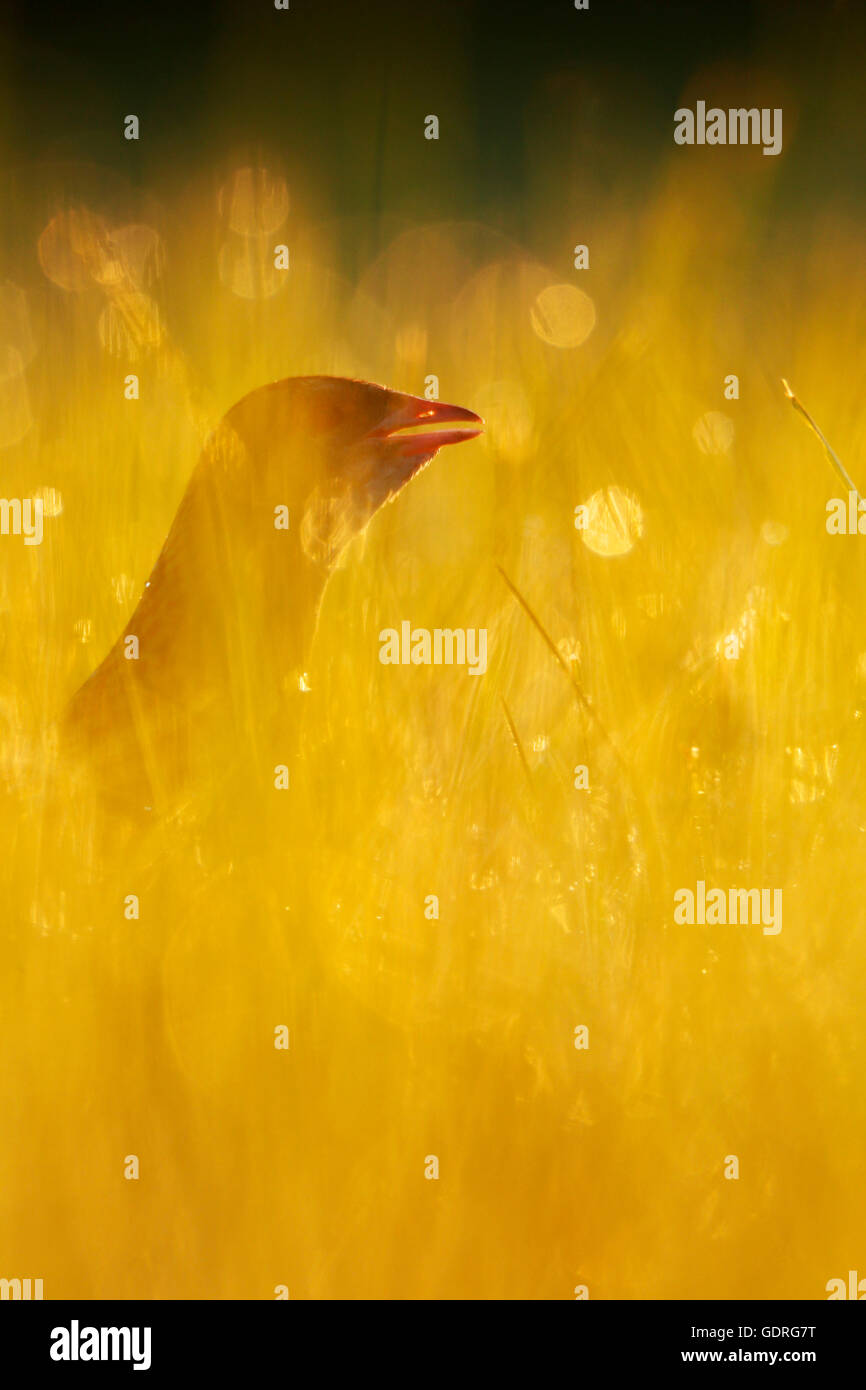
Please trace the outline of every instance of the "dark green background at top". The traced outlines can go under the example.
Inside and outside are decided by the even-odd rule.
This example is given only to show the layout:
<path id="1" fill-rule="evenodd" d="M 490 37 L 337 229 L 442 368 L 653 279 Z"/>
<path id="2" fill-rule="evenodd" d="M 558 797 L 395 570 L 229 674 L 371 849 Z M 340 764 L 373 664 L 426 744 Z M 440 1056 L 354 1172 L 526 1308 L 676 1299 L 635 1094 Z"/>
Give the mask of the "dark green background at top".
<path id="1" fill-rule="evenodd" d="M 737 73 L 772 71 L 797 98 L 798 132 L 795 149 L 786 148 L 785 197 L 860 201 L 863 188 L 866 5 L 860 0 L 684 4 L 674 0 L 637 4 L 592 0 L 589 12 L 576 12 L 571 0 L 529 0 L 523 4 L 481 0 L 397 4 L 386 0 L 292 0 L 289 12 L 275 11 L 271 0 L 239 0 L 223 5 L 119 0 L 91 5 L 5 1 L 0 14 L 0 146 L 19 161 L 93 162 L 157 193 L 220 160 L 244 161 L 278 154 L 288 174 L 301 169 L 325 209 L 366 225 L 365 253 L 375 249 L 376 223 L 384 207 L 415 218 L 478 217 L 517 237 L 523 233 L 526 191 L 533 175 L 529 123 L 538 139 L 539 109 L 560 112 L 550 140 L 561 162 L 563 190 L 580 177 L 599 189 L 639 193 L 672 149 L 672 114 L 692 75 L 712 65 L 731 74 L 730 101 L 760 100 L 762 84 L 738 91 Z M 143 135 L 133 153 L 122 137 L 123 116 L 139 114 Z M 438 145 L 422 141 L 423 118 L 434 111 L 443 123 Z"/>

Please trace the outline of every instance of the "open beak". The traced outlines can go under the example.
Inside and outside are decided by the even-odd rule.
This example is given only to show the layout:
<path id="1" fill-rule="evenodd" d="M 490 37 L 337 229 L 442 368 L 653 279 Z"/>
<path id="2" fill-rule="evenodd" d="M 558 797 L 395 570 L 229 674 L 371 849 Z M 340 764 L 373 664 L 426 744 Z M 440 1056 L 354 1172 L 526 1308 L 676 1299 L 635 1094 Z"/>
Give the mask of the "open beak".
<path id="1" fill-rule="evenodd" d="M 370 437 L 387 440 L 398 446 L 400 453 L 409 459 L 422 455 L 429 458 L 442 446 L 472 439 L 480 434 L 484 423 L 481 417 L 469 410 L 455 405 L 395 393 L 393 399 L 398 403 L 370 433 Z"/>

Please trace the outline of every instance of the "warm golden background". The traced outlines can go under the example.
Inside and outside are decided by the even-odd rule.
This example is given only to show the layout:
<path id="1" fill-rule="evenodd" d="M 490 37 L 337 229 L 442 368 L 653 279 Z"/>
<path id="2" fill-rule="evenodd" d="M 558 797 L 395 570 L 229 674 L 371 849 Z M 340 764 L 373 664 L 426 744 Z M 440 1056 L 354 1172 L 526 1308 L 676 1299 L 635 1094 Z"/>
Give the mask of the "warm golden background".
<path id="1" fill-rule="evenodd" d="M 0 492 L 47 498 L 44 545 L 0 537 L 0 899 L 2 903 L 0 1276 L 43 1277 L 46 1297 L 270 1298 L 281 1283 L 297 1298 L 570 1298 L 580 1282 L 597 1298 L 824 1297 L 826 1280 L 866 1266 L 863 1142 L 866 702 L 865 540 L 826 536 L 824 506 L 842 487 L 779 385 L 787 377 L 865 488 L 862 17 L 855 6 L 730 5 L 710 23 L 701 6 L 463 7 L 303 6 L 281 15 L 265 5 L 179 15 L 44 7 L 9 18 L 0 41 Z M 329 587 L 308 668 L 304 734 L 290 792 L 271 809 L 225 780 L 226 747 L 179 823 L 87 868 L 88 805 L 68 805 L 62 830 L 44 814 L 51 721 L 122 630 L 158 552 L 206 432 L 241 394 L 270 378 L 312 372 L 359 375 L 419 394 L 435 372 L 442 395 L 486 416 L 484 440 L 447 452 L 355 543 Z M 784 154 L 673 146 L 673 109 L 696 101 L 784 107 Z M 400 623 L 489 629 L 489 672 L 380 666 L 378 630 Z M 673 891 L 707 884 L 784 888 L 784 930 L 673 926 Z M 612 485 L 632 495 L 636 525 L 608 555 L 603 515 L 587 543 L 573 527 L 573 507 Z M 558 662 L 497 568 L 504 570 L 559 651 Z M 291 247 L 290 272 L 270 269 L 279 242 Z M 141 401 L 123 400 L 126 373 L 141 376 Z M 137 145 L 121 138 L 128 112 L 142 121 Z M 574 244 L 589 244 L 590 270 L 572 269 Z M 141 895 L 141 920 L 124 920 L 126 894 Z M 426 114 L 439 114 L 440 141 L 422 138 Z M 725 1155 L 739 1155 L 740 1181 L 723 1180 Z M 272 1047 L 279 1023 L 292 1030 L 288 1054 Z M 589 766 L 590 792 L 572 787 L 577 763 Z M 724 660 L 723 639 L 736 631 L 742 656 Z M 425 1155 L 439 1156 L 440 1181 L 424 1180 Z M 128 1153 L 142 1162 L 139 1182 L 122 1177 Z M 739 375 L 740 400 L 723 399 L 727 374 Z M 589 1026 L 590 1050 L 574 1050 L 576 1025 Z"/>

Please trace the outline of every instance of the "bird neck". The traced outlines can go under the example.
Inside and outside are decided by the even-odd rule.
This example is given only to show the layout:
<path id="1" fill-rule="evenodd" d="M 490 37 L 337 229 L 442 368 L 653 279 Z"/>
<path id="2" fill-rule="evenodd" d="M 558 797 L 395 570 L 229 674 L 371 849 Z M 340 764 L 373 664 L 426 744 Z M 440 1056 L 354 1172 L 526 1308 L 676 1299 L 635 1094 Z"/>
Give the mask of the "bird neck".
<path id="1" fill-rule="evenodd" d="M 192 480 L 137 608 L 111 653 L 70 703 L 65 722 L 91 765 L 116 794 L 143 804 L 170 804 L 208 762 L 247 756 L 268 768 L 292 754 L 299 716 L 299 682 L 313 637 L 327 572 L 305 556 L 296 532 L 277 530 L 270 498 L 264 504 L 200 467 Z"/>
<path id="2" fill-rule="evenodd" d="M 294 534 L 275 530 L 271 508 L 244 509 L 227 516 L 223 502 L 216 506 L 208 504 L 179 514 L 124 636 L 135 635 L 139 642 L 140 676 L 146 687 L 174 700 L 183 699 L 194 709 L 235 700 L 242 682 L 255 678 L 258 702 L 280 689 L 304 664 L 313 636 L 327 573 L 309 562 Z"/>

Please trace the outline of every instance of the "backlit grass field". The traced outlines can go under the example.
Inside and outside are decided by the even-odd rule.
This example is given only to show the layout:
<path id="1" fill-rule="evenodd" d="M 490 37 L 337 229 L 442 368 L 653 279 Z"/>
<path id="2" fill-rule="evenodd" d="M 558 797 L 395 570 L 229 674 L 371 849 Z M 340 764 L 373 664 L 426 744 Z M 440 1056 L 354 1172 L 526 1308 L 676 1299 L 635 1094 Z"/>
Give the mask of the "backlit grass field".
<path id="1" fill-rule="evenodd" d="M 785 155 L 676 149 L 632 192 L 622 186 L 552 197 L 558 148 L 539 114 L 520 235 L 476 219 L 415 215 L 384 179 L 378 249 L 370 249 L 295 153 L 287 163 L 278 138 L 254 160 L 234 157 L 124 182 L 82 168 L 20 164 L 6 127 L 0 284 L 0 457 L 4 497 L 45 496 L 44 544 L 0 537 L 0 1028 L 0 1275 L 43 1277 L 46 1298 L 271 1298 L 281 1284 L 296 1298 L 572 1299 L 580 1285 L 594 1298 L 815 1298 L 864 1260 L 864 966 L 866 962 L 866 561 L 862 538 L 826 534 L 825 504 L 843 488 L 780 386 L 786 376 L 861 486 L 866 487 L 862 352 L 866 283 L 860 231 L 844 204 L 782 206 Z M 176 817 L 119 846 L 101 839 L 86 787 L 66 795 L 51 732 L 57 714 L 122 631 L 157 555 L 207 432 L 243 393 L 272 378 L 315 372 L 364 378 L 421 395 L 433 373 L 441 396 L 484 415 L 484 437 L 440 456 L 352 545 L 329 585 L 305 671 L 285 672 L 286 718 L 251 728 L 248 749 L 218 744 Z M 487 628 L 488 670 L 381 665 L 379 633 L 407 619 L 416 627 Z M 675 925 L 674 893 L 697 884 L 783 889 L 783 927 Z M 590 531 L 575 529 L 575 508 L 609 487 L 618 518 L 596 503 Z M 289 791 L 274 791 L 272 770 L 296 738 Z M 574 242 L 589 244 L 590 269 L 573 269 Z M 290 246 L 290 270 L 273 270 L 275 244 Z M 123 398 L 127 374 L 139 376 L 140 399 Z"/>

